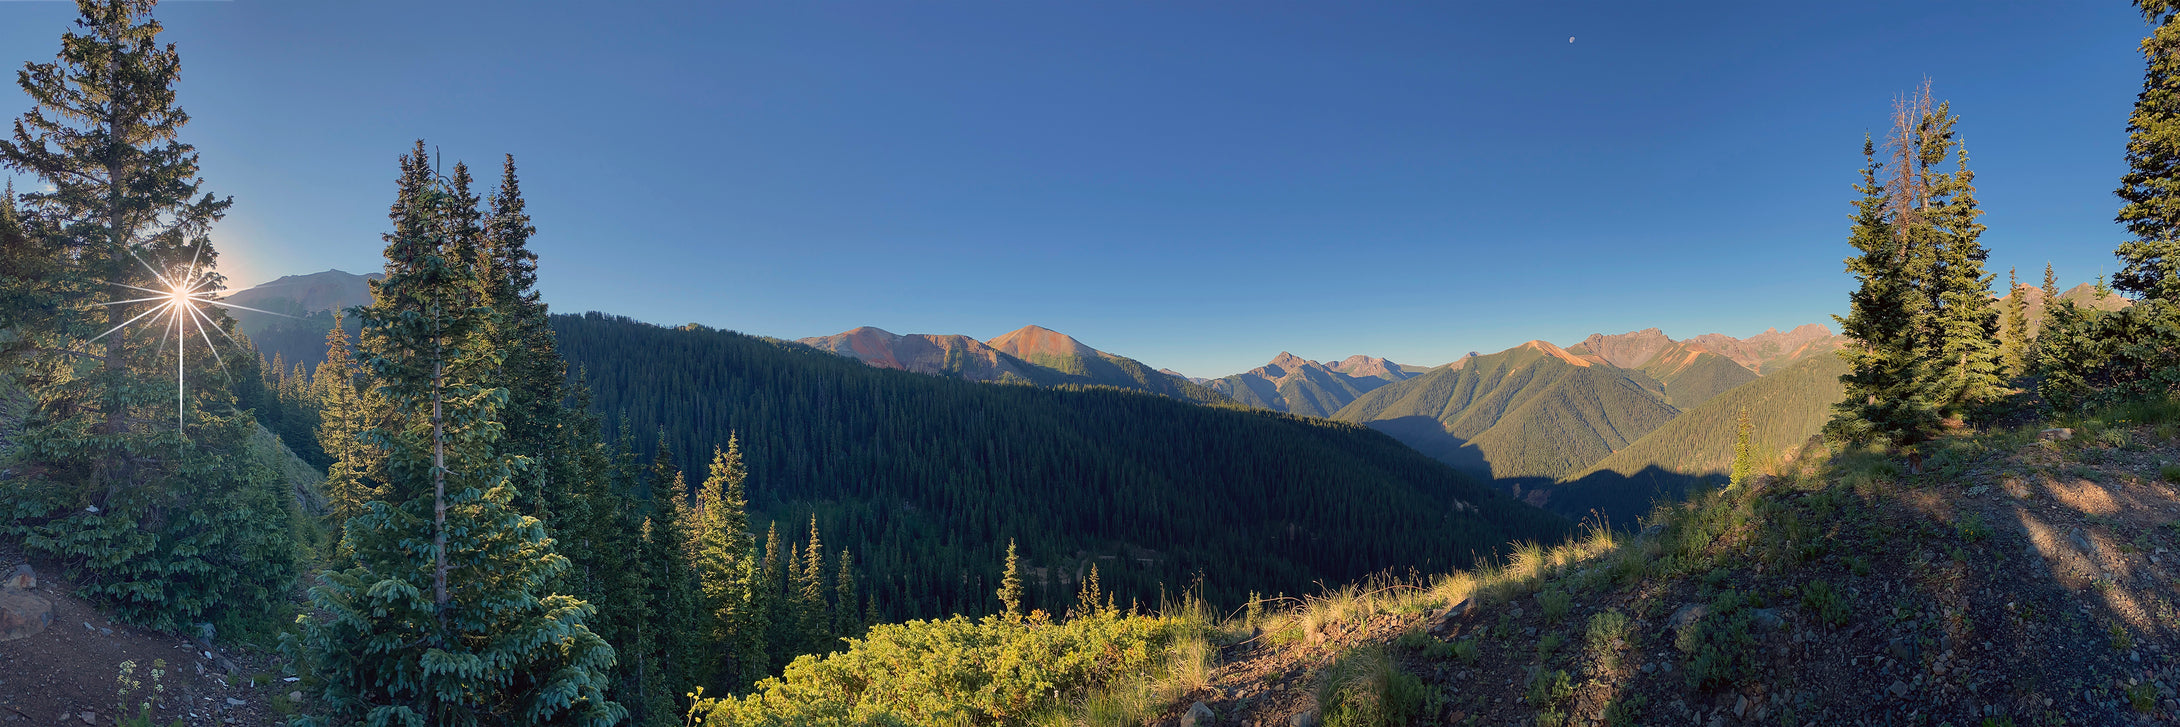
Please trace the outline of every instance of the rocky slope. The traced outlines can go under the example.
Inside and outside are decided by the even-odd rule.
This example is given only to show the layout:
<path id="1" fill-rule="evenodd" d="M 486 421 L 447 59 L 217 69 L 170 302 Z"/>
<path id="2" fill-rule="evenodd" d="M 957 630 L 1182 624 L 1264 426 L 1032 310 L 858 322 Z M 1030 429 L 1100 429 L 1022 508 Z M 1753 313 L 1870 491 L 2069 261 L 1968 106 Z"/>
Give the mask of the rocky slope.
<path id="1" fill-rule="evenodd" d="M 1691 337 L 1688 341 L 1706 350 L 1724 356 L 1758 374 L 1769 373 L 1772 369 L 1813 354 L 1837 349 L 1844 341 L 1844 337 L 1833 334 L 1828 327 L 1820 324 L 1806 324 L 1782 333 L 1775 328 L 1744 339 L 1714 333 Z"/>
<path id="2" fill-rule="evenodd" d="M 1032 324 L 983 342 L 957 334 L 895 334 L 873 327 L 860 327 L 835 335 L 798 339 L 799 343 L 875 366 L 974 381 L 1024 383 L 1051 386 L 1111 386 L 1139 390 L 1202 403 L 1225 403 L 1227 398 L 1178 373 L 1154 369 L 1139 361 L 1094 349 L 1065 334 Z"/>
<path id="3" fill-rule="evenodd" d="M 1208 675 L 1165 712 L 1176 717 L 1200 702 L 1221 724 L 1313 724 L 1332 712 L 1387 711 L 1394 724 L 1997 725 L 2148 725 L 2180 721 L 2180 496 L 2167 476 L 2180 453 L 2169 421 L 2131 425 L 2081 424 L 2063 441 L 2039 440 L 2035 428 L 1950 440 L 1937 447 L 1927 474 L 1907 477 L 1892 459 L 1864 452 L 1809 456 L 1738 491 L 1715 493 L 1665 511 L 1633 538 L 1600 533 L 1556 549 L 1525 549 L 1500 568 L 1416 583 L 1338 590 L 1243 624 L 1238 622 Z"/>
<path id="4" fill-rule="evenodd" d="M 1313 362 L 1283 351 L 1266 365 L 1250 371 L 1213 380 L 1206 385 L 1241 404 L 1308 416 L 1327 417 L 1363 394 L 1389 383 L 1413 377 L 1419 367 L 1408 367 L 1382 359 L 1356 355 L 1335 364 Z"/>

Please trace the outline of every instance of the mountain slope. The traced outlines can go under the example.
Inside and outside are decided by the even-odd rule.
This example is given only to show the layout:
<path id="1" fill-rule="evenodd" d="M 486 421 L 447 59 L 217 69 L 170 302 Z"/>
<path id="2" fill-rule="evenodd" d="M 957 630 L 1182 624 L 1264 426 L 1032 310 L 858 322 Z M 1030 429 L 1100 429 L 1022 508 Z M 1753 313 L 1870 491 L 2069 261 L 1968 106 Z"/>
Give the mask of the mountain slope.
<path id="1" fill-rule="evenodd" d="M 1327 417 L 1360 396 L 1385 384 L 1415 376 L 1406 367 L 1378 358 L 1353 356 L 1333 367 L 1282 352 L 1266 365 L 1250 371 L 1213 380 L 1208 387 L 1242 404 L 1308 416 Z"/>
<path id="2" fill-rule="evenodd" d="M 1529 477 L 1554 479 L 1583 469 L 1667 422 L 1679 413 L 1656 389 L 1656 383 L 1634 379 L 1627 371 L 1582 358 L 1543 341 L 1533 341 L 1499 353 L 1467 358 L 1461 367 L 1445 367 L 1373 390 L 1333 415 L 1336 420 L 1363 423 L 1384 431 L 1430 456 L 1476 474 L 1500 478 Z"/>
<path id="3" fill-rule="evenodd" d="M 572 369 L 586 371 L 594 407 L 610 421 L 625 413 L 632 431 L 647 438 L 662 427 L 682 470 L 701 473 L 712 447 L 738 435 L 758 517 L 798 531 L 814 513 L 828 544 L 849 546 L 890 615 L 902 618 L 989 612 L 1006 541 L 1020 542 L 1032 607 L 1064 611 L 1086 566 L 1096 564 L 1107 590 L 1148 603 L 1203 572 L 1213 597 L 1234 604 L 1250 591 L 1300 593 L 1316 581 L 1358 578 L 1386 564 L 1445 564 L 1492 551 L 1510 539 L 1548 537 L 1565 531 L 1565 520 L 1518 503 L 1365 427 L 1232 407 L 1204 407 L 1167 397 L 1107 388 L 1062 389 L 982 384 L 879 368 L 796 344 L 695 327 L 671 329 L 593 314 L 552 318 L 561 351 Z"/>
<path id="4" fill-rule="evenodd" d="M 237 320 L 237 328 L 248 337 L 268 362 L 278 357 L 290 367 L 300 362 L 311 370 L 324 359 L 325 335 L 332 325 L 332 311 L 371 303 L 368 281 L 384 278 L 383 272 L 354 275 L 337 269 L 312 274 L 284 276 L 273 281 L 228 294 L 223 300 L 239 305 L 271 312 L 278 315 L 238 310 L 227 311 Z M 360 322 L 350 317 L 347 326 L 352 334 L 360 328 Z"/>
<path id="5" fill-rule="evenodd" d="M 1686 410 L 1717 394 L 1758 377 L 1754 370 L 1690 341 L 1673 341 L 1657 327 L 1618 335 L 1593 334 L 1582 342 L 1566 349 L 1569 353 L 1596 362 L 1640 372 L 1657 382 L 1667 401 L 1679 409 Z"/>
<path id="6" fill-rule="evenodd" d="M 936 375 L 950 376 L 972 381 L 1031 381 L 1029 367 L 1019 360 L 970 337 L 961 335 L 916 334 L 898 335 L 873 327 L 860 327 L 839 334 L 800 339 L 796 342 L 828 352 L 856 359 L 873 366 Z"/>
<path id="7" fill-rule="evenodd" d="M 2130 306 L 2132 301 L 2119 295 L 2111 293 L 2102 294 L 2091 284 L 2083 283 L 2060 293 L 2058 298 L 2083 307 L 2106 311 L 2116 311 Z M 2024 285 L 2005 296 L 2000 296 L 1994 305 L 2003 314 L 2015 294 L 2024 296 L 2025 310 L 2029 332 L 2032 336 L 2041 329 L 2046 305 L 2044 292 L 2040 287 Z"/>
<path id="8" fill-rule="evenodd" d="M 1036 326 L 1027 326 L 985 342 L 957 334 L 895 334 L 873 327 L 861 327 L 829 336 L 801 338 L 795 342 L 879 367 L 981 382 L 1029 383 L 1045 386 L 1109 386 L 1139 390 L 1201 403 L 1227 403 L 1228 399 L 1197 382 L 1173 372 L 1156 370 L 1136 360 L 1092 349 L 1067 335 Z"/>
<path id="9" fill-rule="evenodd" d="M 1844 392 L 1839 379 L 1849 368 L 1837 355 L 1808 356 L 1768 375 L 1713 397 L 1583 471 L 1557 484 L 1530 489 L 1532 494 L 1543 493 L 1530 501 L 1561 513 L 1597 510 L 1622 523 L 1633 523 L 1659 497 L 1677 497 L 1703 482 L 1722 482 L 1732 466 L 1739 415 L 1745 408 L 1751 419 L 1752 442 L 1760 455 L 1768 459 L 1791 453 L 1819 434 Z"/>
<path id="10" fill-rule="evenodd" d="M 1406 716 L 1389 724 L 1578 725 L 2138 725 L 2180 721 L 2180 637 L 2171 626 L 2171 607 L 2180 597 L 2170 552 L 2180 548 L 2180 497 L 2158 471 L 2180 453 L 2147 422 L 2110 438 L 2138 444 L 2111 450 L 2090 442 L 2038 443 L 2033 428 L 1932 444 L 1949 471 L 1905 477 L 1896 461 L 1862 452 L 1813 456 L 1736 491 L 1711 493 L 1666 511 L 1637 537 L 1602 536 L 1526 553 L 1503 568 L 1454 574 L 1411 590 L 1346 589 L 1245 623 L 1265 638 L 1232 638 L 1197 686 L 1164 701 L 1167 722 L 1200 700 L 1225 724 L 1297 724 L 1359 706 L 1335 689 L 1338 674 L 1372 674 L 1386 709 Z"/>
<path id="11" fill-rule="evenodd" d="M 1832 333 L 1826 325 L 1806 324 L 1782 333 L 1774 328 L 1743 340 L 1716 333 L 1695 336 L 1686 341 L 1709 351 L 1722 355 L 1755 372 L 1768 375 L 1773 369 L 1815 354 L 1836 350 L 1846 339 Z"/>

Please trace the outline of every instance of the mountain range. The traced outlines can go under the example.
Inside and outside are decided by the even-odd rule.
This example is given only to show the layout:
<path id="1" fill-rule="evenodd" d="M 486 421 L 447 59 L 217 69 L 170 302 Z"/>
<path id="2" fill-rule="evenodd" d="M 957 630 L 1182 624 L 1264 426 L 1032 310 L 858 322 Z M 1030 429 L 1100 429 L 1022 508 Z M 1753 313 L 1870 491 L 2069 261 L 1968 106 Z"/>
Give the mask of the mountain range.
<path id="1" fill-rule="evenodd" d="M 1091 346 L 1058 331 L 1031 324 L 985 341 L 961 334 L 898 334 L 870 326 L 792 342 L 874 367 L 974 382 L 1060 388 L 1115 387 L 1204 404 L 1226 404 L 1359 424 L 1379 431 L 1438 461 L 1563 515 L 1578 516 L 1597 508 L 1626 523 L 1647 508 L 1650 501 L 1717 478 L 1731 462 L 1732 424 L 1743 407 L 1749 408 L 1759 446 L 1778 454 L 1788 453 L 1820 428 L 1839 389 L 1835 351 L 1845 339 L 1814 323 L 1742 338 L 1710 333 L 1676 341 L 1657 327 L 1614 335 L 1594 334 L 1566 348 L 1541 340 L 1428 368 L 1359 354 L 1339 361 L 1312 361 L 1285 351 L 1256 369 L 1213 379 L 1195 379 Z M 369 303 L 368 276 L 332 271 L 279 279 L 229 296 L 240 304 L 300 317 L 240 314 L 242 327 L 267 355 L 308 366 L 320 358 L 331 309 Z M 2109 309 L 2126 302 L 2084 284 L 2061 297 Z M 2024 287 L 2033 320 L 2041 319 L 2042 291 Z"/>
<path id="2" fill-rule="evenodd" d="M 936 334 L 895 334 L 873 327 L 861 327 L 829 336 L 799 339 L 796 343 L 864 362 L 872 366 L 981 382 L 1018 383 L 1051 386 L 1109 386 L 1138 390 L 1201 403 L 1224 403 L 1228 398 L 1186 377 L 1158 370 L 1136 360 L 1094 349 L 1067 335 L 1032 324 L 984 342 L 962 335 Z"/>

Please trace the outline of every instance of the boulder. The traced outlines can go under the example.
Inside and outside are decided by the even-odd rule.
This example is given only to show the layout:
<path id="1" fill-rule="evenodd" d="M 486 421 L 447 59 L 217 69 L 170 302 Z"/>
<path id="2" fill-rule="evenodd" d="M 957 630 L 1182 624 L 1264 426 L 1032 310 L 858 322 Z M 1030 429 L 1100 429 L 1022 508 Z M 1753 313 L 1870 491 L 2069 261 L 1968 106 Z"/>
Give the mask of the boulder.
<path id="1" fill-rule="evenodd" d="M 1316 727 L 1318 722 L 1317 719 L 1317 713 L 1313 710 L 1307 710 L 1302 712 L 1291 715 L 1287 721 L 1288 727 Z"/>
<path id="2" fill-rule="evenodd" d="M 1193 703 L 1181 719 L 1179 723 L 1180 727 L 1209 727 L 1215 723 L 1215 716 L 1211 709 L 1201 701 Z"/>
<path id="3" fill-rule="evenodd" d="M 0 581 L 0 587 L 28 590 L 36 588 L 37 582 L 35 572 L 28 563 L 18 565 L 4 581 Z"/>
<path id="4" fill-rule="evenodd" d="M 1690 603 L 1682 606 L 1675 611 L 1669 619 L 1669 627 L 1678 630 L 1700 621 L 1709 613 L 1707 605 L 1699 603 Z"/>
<path id="5" fill-rule="evenodd" d="M 0 590 L 0 642 L 10 641 L 28 637 L 41 632 L 51 623 L 53 611 L 52 602 L 22 590 L 9 588 Z"/>

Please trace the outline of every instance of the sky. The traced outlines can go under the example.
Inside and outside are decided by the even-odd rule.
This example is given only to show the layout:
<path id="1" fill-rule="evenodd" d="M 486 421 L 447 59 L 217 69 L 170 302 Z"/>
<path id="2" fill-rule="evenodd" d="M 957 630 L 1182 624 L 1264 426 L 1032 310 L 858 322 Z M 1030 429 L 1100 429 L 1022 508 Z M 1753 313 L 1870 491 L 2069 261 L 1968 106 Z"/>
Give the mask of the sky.
<path id="1" fill-rule="evenodd" d="M 2068 286 L 2112 271 L 2127 116 L 2141 83 L 2143 20 L 2127 2 L 1274 2 L 463 2 L 169 1 L 156 12 L 183 57 L 179 92 L 208 189 L 236 202 L 213 236 L 234 288 L 296 273 L 379 270 L 399 157 L 419 138 L 489 180 L 513 153 L 539 234 L 540 288 L 556 312 L 599 310 L 671 326 L 688 322 L 789 339 L 871 325 L 899 333 L 958 333 L 986 339 L 1031 323 L 1071 334 L 1088 345 L 1198 377 L 1258 367 L 1283 350 L 1321 361 L 1359 353 L 1428 365 L 1540 338 L 1568 346 L 1588 335 L 1658 327 L 1675 338 L 1832 322 L 1854 282 L 1841 268 L 1863 136 L 1884 131 L 1894 98 L 1928 79 L 1959 116 L 1999 286 L 2010 267 L 2034 285 L 2049 262 Z M 75 10 L 70 2 L 0 0 L 0 66 L 51 60 Z M 0 117 L 21 114 L 29 97 L 0 88 Z"/>

